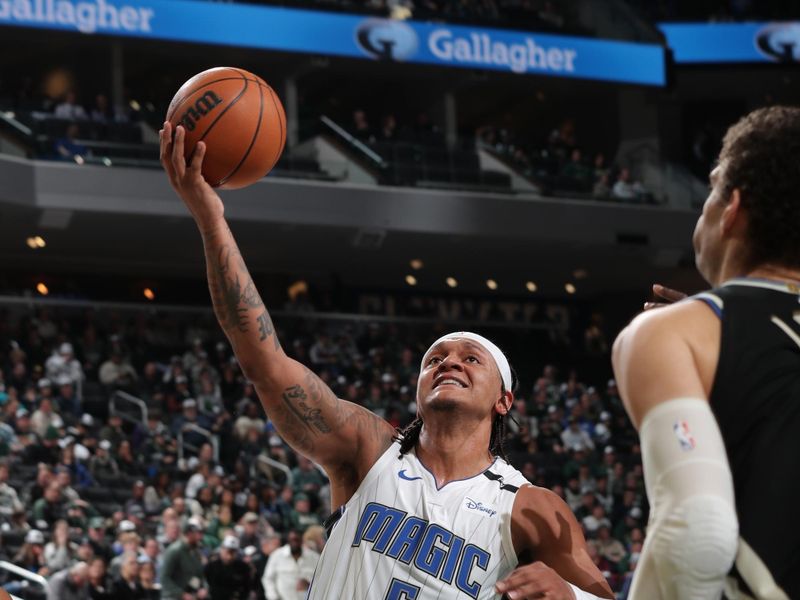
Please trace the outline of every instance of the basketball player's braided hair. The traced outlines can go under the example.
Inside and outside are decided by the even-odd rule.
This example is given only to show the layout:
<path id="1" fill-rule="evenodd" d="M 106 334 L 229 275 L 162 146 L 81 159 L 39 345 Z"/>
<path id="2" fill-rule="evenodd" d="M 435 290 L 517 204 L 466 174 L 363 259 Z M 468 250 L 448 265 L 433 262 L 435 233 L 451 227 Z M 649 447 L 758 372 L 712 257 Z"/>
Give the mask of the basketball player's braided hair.
<path id="1" fill-rule="evenodd" d="M 512 418 L 509 413 L 503 414 L 495 414 L 493 421 L 489 444 L 489 450 L 492 455 L 499 456 L 508 462 L 508 459 L 504 447 L 504 443 L 507 431 L 507 426 L 506 422 L 507 418 Z M 413 421 L 406 428 L 396 430 L 396 434 L 394 439 L 400 441 L 400 456 L 407 454 L 418 442 L 423 424 L 421 417 L 418 414 Z M 518 386 L 518 382 L 516 374 L 511 368 L 512 386 L 511 393 L 515 392 Z M 505 394 L 507 390 L 501 381 L 501 393 Z"/>

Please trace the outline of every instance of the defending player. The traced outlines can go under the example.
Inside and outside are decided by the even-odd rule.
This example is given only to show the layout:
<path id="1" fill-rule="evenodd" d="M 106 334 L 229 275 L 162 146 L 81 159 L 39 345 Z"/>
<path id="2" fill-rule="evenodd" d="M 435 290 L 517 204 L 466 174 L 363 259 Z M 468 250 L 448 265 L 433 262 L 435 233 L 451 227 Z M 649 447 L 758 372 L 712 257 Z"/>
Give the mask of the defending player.
<path id="1" fill-rule="evenodd" d="M 497 598 L 502 592 L 514 600 L 545 597 L 560 600 L 613 597 L 609 587 L 589 557 L 581 530 L 567 505 L 550 491 L 527 485 L 521 475 L 496 455 L 502 436 L 502 422 L 513 401 L 511 374 L 507 361 L 494 344 L 474 334 L 458 334 L 441 339 L 425 354 L 417 392 L 420 422 L 400 438 L 389 424 L 360 406 L 338 399 L 315 374 L 283 353 L 269 315 L 255 287 L 224 218 L 222 201 L 200 175 L 205 146 L 200 143 L 188 168 L 183 158 L 184 129 L 178 127 L 174 137 L 168 123 L 161 132 L 161 161 L 174 188 L 193 215 L 203 238 L 210 292 L 219 322 L 230 340 L 246 377 L 254 382 L 262 404 L 284 439 L 297 451 L 322 465 L 331 478 L 332 506 L 341 506 L 308 595 L 310 599 L 403 600 Z"/>
<path id="2" fill-rule="evenodd" d="M 726 598 L 788 599 L 800 597 L 800 535 L 795 516 L 800 489 L 800 223 L 800 108 L 774 107 L 754 111 L 732 127 L 725 136 L 718 166 L 711 172 L 711 190 L 693 236 L 698 270 L 714 289 L 637 317 L 616 339 L 613 356 L 615 374 L 629 414 L 640 432 L 646 485 L 652 508 L 646 543 L 632 586 L 633 600 L 719 598 L 724 588 Z M 666 301 L 679 300 L 681 293 L 659 286 L 654 291 Z"/>

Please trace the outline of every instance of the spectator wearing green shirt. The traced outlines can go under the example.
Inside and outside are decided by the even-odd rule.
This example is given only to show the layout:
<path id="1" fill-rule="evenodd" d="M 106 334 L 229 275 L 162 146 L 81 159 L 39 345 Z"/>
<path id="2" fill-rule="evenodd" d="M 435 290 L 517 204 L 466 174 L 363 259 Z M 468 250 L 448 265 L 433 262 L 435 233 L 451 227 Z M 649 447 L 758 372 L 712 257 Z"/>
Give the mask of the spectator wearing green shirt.
<path id="1" fill-rule="evenodd" d="M 203 559 L 200 549 L 200 544 L 203 534 L 203 528 L 199 520 L 193 517 L 187 520 L 183 528 L 183 536 L 168 547 L 164 552 L 161 574 L 162 600 L 181 600 L 184 592 L 189 587 L 197 589 L 202 586 L 204 576 L 203 571 Z"/>

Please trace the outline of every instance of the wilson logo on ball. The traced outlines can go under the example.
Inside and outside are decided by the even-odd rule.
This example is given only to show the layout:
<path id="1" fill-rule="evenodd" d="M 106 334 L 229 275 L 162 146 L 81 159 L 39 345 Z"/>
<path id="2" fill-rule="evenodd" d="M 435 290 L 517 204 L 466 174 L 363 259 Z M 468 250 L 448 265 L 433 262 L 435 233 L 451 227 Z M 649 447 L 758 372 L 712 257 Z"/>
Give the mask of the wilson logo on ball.
<path id="1" fill-rule="evenodd" d="M 188 108 L 181 118 L 180 123 L 188 131 L 194 131 L 197 123 L 200 119 L 206 115 L 224 101 L 212 91 L 208 91 L 195 102 L 194 106 Z"/>

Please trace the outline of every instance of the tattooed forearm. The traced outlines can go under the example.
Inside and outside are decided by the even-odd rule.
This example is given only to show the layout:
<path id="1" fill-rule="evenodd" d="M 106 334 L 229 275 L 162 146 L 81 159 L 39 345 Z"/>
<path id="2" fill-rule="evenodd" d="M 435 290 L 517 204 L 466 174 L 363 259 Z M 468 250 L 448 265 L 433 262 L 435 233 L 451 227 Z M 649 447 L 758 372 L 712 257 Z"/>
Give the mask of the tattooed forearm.
<path id="1" fill-rule="evenodd" d="M 304 389 L 297 384 L 285 389 L 282 395 L 282 398 L 287 407 L 312 433 L 317 434 L 316 430 L 321 433 L 330 433 L 331 429 L 323 417 L 321 409 L 310 404 L 308 397 Z"/>
<path id="2" fill-rule="evenodd" d="M 215 258 L 209 262 L 209 281 L 212 298 L 218 317 L 223 328 L 227 330 L 234 328 L 243 333 L 248 330 L 248 321 L 247 317 L 248 309 L 263 306 L 263 302 L 260 297 L 253 281 L 249 274 L 238 250 L 235 246 L 226 245 L 219 249 Z M 242 287 L 242 278 L 246 282 Z"/>
<path id="3" fill-rule="evenodd" d="M 281 348 L 280 342 L 275 332 L 275 329 L 272 321 L 266 309 L 257 319 L 260 336 L 258 340 L 262 342 L 272 335 L 276 352 Z"/>

